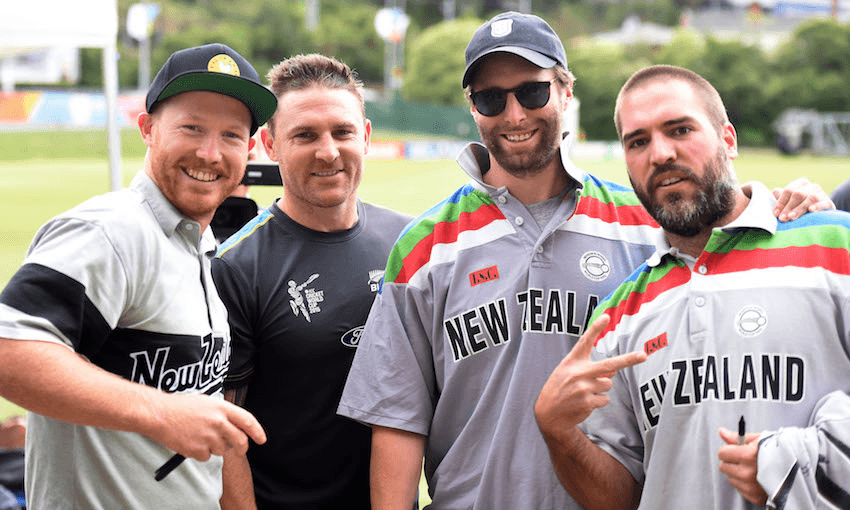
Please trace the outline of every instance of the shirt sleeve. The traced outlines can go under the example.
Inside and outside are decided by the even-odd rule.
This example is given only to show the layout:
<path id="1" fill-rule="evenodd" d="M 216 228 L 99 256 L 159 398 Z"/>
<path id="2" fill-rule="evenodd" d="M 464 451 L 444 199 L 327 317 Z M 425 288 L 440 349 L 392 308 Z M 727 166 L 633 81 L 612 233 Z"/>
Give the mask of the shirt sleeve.
<path id="1" fill-rule="evenodd" d="M 629 390 L 629 369 L 621 369 L 612 378 L 613 388 L 607 392 L 610 400 L 608 405 L 594 410 L 591 414 L 580 426 L 588 438 L 613 457 L 627 469 L 639 484 L 643 485 L 645 478 L 644 463 L 644 442 L 640 427 L 636 419 Z M 619 349 L 609 352 L 602 352 L 599 344 L 593 349 L 591 358 L 596 361 L 619 355 Z"/>
<path id="2" fill-rule="evenodd" d="M 106 233 L 95 223 L 72 218 L 58 218 L 50 221 L 39 230 L 30 247 L 23 264 L 0 294 L 0 336 L 13 339 L 50 341 L 65 344 L 80 353 L 89 356 L 97 352 L 120 319 L 128 299 L 128 282 L 124 264 L 118 252 Z"/>
<path id="3" fill-rule="evenodd" d="M 216 289 L 228 312 L 228 322 L 231 329 L 231 358 L 229 371 L 225 383 L 225 389 L 236 388 L 247 384 L 254 369 L 254 357 L 255 353 L 254 332 L 252 315 L 257 308 L 256 304 L 252 299 L 253 292 L 248 292 L 248 286 L 240 275 L 228 262 L 221 258 L 214 258 L 211 263 L 211 271 Z"/>
<path id="4" fill-rule="evenodd" d="M 430 342 L 431 334 L 426 325 L 433 323 L 431 300 L 420 291 L 408 285 L 391 283 L 385 285 L 373 304 L 348 377 L 338 410 L 340 414 L 367 424 L 393 428 L 424 435 L 428 435 L 437 399 L 433 357 Z"/>
<path id="5" fill-rule="evenodd" d="M 820 509 L 844 507 L 850 502 L 850 397 L 842 391 L 835 391 L 822 398 L 817 405 L 807 428 L 791 427 L 762 433 L 759 443 L 757 480 L 768 494 L 768 508 L 781 509 L 803 508 Z"/>

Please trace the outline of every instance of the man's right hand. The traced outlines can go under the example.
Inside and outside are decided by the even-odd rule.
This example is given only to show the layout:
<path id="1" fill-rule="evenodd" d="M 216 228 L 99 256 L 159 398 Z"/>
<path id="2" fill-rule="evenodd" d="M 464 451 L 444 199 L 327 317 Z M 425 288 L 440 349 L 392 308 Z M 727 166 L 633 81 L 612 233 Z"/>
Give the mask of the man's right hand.
<path id="1" fill-rule="evenodd" d="M 251 413 L 229 402 L 203 395 L 163 394 L 161 401 L 155 404 L 152 412 L 155 417 L 155 426 L 148 435 L 165 446 L 185 456 L 205 462 L 212 455 L 222 456 L 231 449 L 237 454 L 244 455 L 249 447 L 248 437 L 258 444 L 266 443 L 266 435 L 261 425 Z"/>
<path id="2" fill-rule="evenodd" d="M 544 385 L 535 404 L 534 413 L 549 450 L 554 469 L 561 483 L 582 506 L 590 510 L 634 509 L 638 506 L 642 488 L 622 464 L 588 439 L 578 426 L 596 409 L 607 405 L 611 399 L 605 394 L 613 385 L 611 379 L 619 370 L 644 362 L 647 355 L 641 351 L 624 354 L 595 362 L 591 360 L 591 352 L 599 336 L 610 321 L 609 316 L 603 315 L 585 331 L 571 351 L 559 364 Z"/>
<path id="3" fill-rule="evenodd" d="M 594 409 L 607 405 L 610 399 L 605 393 L 612 388 L 611 378 L 618 370 L 644 362 L 647 356 L 643 351 L 631 352 L 595 362 L 590 359 L 592 350 L 599 336 L 610 321 L 609 315 L 603 315 L 589 326 L 570 352 L 558 365 L 544 385 L 535 405 L 535 414 L 539 425 L 544 434 L 555 431 L 564 431 L 583 422 Z"/>
<path id="4" fill-rule="evenodd" d="M 231 448 L 244 454 L 248 446 L 248 436 L 261 445 L 266 439 L 265 432 L 251 413 L 226 401 L 209 396 L 166 393 L 152 387 L 132 382 L 98 367 L 61 344 L 34 340 L 0 339 L 0 395 L 26 409 L 57 420 L 81 425 L 140 433 L 187 457 L 205 461 L 213 454 L 221 455 Z"/>

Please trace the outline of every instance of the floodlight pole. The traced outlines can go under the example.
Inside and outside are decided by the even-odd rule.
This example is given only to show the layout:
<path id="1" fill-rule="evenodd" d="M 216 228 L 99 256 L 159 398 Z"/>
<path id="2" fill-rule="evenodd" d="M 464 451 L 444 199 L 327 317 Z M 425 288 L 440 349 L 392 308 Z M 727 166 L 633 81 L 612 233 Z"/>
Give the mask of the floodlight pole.
<path id="1" fill-rule="evenodd" d="M 455 19 L 456 15 L 456 0 L 443 0 L 442 4 L 442 8 L 443 16 L 444 21 L 451 21 Z"/>
<path id="2" fill-rule="evenodd" d="M 306 7 L 305 24 L 306 30 L 313 32 L 317 30 L 320 20 L 320 0 L 307 0 Z"/>
<path id="3" fill-rule="evenodd" d="M 107 136 L 110 182 L 110 190 L 115 191 L 122 188 L 121 154 L 121 146 L 120 133 L 117 120 L 117 96 L 118 84 L 117 61 L 118 55 L 116 43 L 112 42 L 104 48 L 103 54 L 104 90 L 107 108 Z"/>
<path id="4" fill-rule="evenodd" d="M 138 90 L 147 90 L 150 84 L 150 65 L 151 43 L 150 37 L 147 33 L 140 41 L 139 54 Z"/>

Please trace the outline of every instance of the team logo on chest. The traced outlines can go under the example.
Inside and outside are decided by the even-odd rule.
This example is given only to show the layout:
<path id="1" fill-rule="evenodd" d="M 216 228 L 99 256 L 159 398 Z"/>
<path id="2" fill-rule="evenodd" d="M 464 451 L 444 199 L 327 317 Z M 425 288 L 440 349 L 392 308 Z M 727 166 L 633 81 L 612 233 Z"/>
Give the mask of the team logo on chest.
<path id="1" fill-rule="evenodd" d="M 768 321 L 766 311 L 760 307 L 752 305 L 740 310 L 736 316 L 735 321 L 736 330 L 742 337 L 754 337 L 761 334 L 766 328 Z"/>
<path id="2" fill-rule="evenodd" d="M 291 298 L 289 303 L 293 312 L 296 316 L 301 315 L 309 322 L 311 322 L 311 316 L 322 311 L 318 304 L 323 301 L 323 290 L 317 290 L 313 287 L 307 287 L 320 276 L 317 272 L 308 278 L 305 282 L 299 284 L 293 280 L 288 281 L 288 292 Z"/>
<path id="3" fill-rule="evenodd" d="M 610 275 L 611 269 L 610 263 L 604 255 L 595 251 L 585 252 L 580 259 L 580 267 L 583 274 L 589 279 L 593 281 L 603 281 Z"/>
<path id="4" fill-rule="evenodd" d="M 384 270 L 371 270 L 368 274 L 369 277 L 368 281 L 370 288 L 371 292 L 376 292 L 380 290 L 381 282 L 384 276 L 385 272 Z"/>

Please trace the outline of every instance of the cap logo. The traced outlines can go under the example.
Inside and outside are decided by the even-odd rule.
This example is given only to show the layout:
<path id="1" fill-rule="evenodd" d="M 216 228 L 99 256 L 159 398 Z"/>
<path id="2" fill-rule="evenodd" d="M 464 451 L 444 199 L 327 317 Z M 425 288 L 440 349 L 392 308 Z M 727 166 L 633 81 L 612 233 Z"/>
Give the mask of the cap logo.
<path id="1" fill-rule="evenodd" d="M 220 54 L 213 57 L 208 63 L 208 71 L 226 74 L 236 76 L 240 76 L 240 72 L 237 64 L 228 54 Z"/>
<path id="2" fill-rule="evenodd" d="M 495 21 L 491 26 L 491 36 L 497 38 L 506 36 L 511 33 L 513 20 L 511 19 L 506 19 L 502 20 Z"/>

